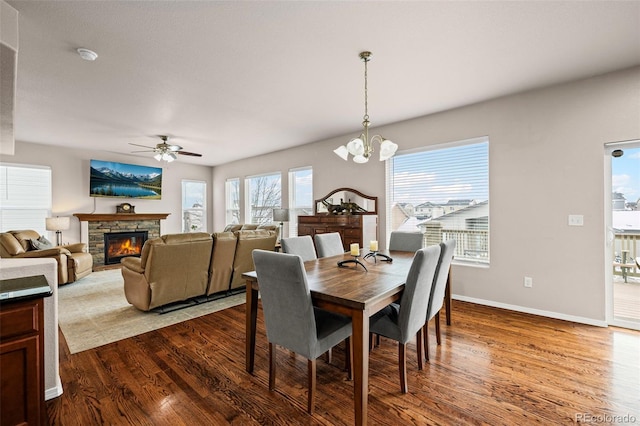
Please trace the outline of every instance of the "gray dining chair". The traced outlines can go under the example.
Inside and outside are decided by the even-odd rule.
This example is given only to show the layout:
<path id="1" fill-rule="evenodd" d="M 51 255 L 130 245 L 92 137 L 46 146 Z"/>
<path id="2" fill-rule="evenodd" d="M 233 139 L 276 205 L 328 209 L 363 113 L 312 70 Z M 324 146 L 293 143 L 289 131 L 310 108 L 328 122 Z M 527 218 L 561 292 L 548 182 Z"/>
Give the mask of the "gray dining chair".
<path id="1" fill-rule="evenodd" d="M 296 254 L 298 255 L 305 261 L 317 259 L 317 256 L 312 238 L 308 235 L 296 237 L 284 238 L 281 239 L 281 245 L 283 253 Z"/>
<path id="2" fill-rule="evenodd" d="M 298 255 L 261 250 L 253 250 L 253 256 L 263 308 L 267 338 L 269 345 L 269 390 L 275 390 L 276 368 L 276 344 L 308 358 L 308 392 L 307 411 L 312 415 L 314 408 L 316 381 L 316 358 L 340 342 L 345 340 L 347 350 L 346 357 L 350 357 L 352 327 L 351 318 L 346 316 L 320 309 L 313 306 L 302 258 Z"/>
<path id="3" fill-rule="evenodd" d="M 316 234 L 314 237 L 315 244 L 317 252 L 319 258 L 328 257 L 337 255 L 342 254 L 345 252 L 341 236 L 338 232 L 331 232 L 333 233 Z"/>
<path id="4" fill-rule="evenodd" d="M 398 361 L 401 393 L 408 393 L 408 388 L 406 378 L 406 345 L 415 335 L 418 348 L 418 367 L 422 370 L 422 333 L 426 318 L 429 299 L 440 256 L 441 248 L 438 244 L 416 251 L 406 280 L 405 287 L 399 304 L 393 303 L 384 308 L 370 318 L 370 332 L 398 341 Z"/>
<path id="5" fill-rule="evenodd" d="M 390 235 L 389 250 L 404 251 L 408 251 L 415 252 L 423 247 L 423 241 L 424 237 L 423 233 L 417 231 L 413 232 L 401 231 L 393 231 Z"/>
<path id="6" fill-rule="evenodd" d="M 450 240 L 440 243 L 441 251 L 440 258 L 429 301 L 426 320 L 423 331 L 424 341 L 424 347 L 425 357 L 428 362 L 429 358 L 429 350 L 428 325 L 431 319 L 435 319 L 436 338 L 438 346 L 441 344 L 440 311 L 444 303 L 444 299 L 446 291 L 446 287 L 450 270 L 450 266 L 454 256 L 456 245 L 456 240 Z"/>

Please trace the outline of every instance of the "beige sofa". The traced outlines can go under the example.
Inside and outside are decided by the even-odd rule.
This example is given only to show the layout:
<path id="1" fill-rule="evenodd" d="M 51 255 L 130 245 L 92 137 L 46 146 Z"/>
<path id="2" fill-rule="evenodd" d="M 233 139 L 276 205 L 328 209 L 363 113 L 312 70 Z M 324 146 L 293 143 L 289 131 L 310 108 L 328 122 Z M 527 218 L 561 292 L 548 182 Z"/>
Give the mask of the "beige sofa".
<path id="1" fill-rule="evenodd" d="M 71 283 L 90 274 L 92 271 L 93 262 L 92 255 L 86 251 L 86 244 L 80 243 L 65 245 L 41 250 L 33 249 L 31 240 L 37 240 L 40 236 L 35 230 L 19 230 L 0 233 L 0 257 L 17 259 L 24 258 L 52 258 L 56 260 L 58 265 L 58 285 Z"/>
<path id="2" fill-rule="evenodd" d="M 121 260 L 125 292 L 128 302 L 140 310 L 146 311 L 176 302 L 207 299 L 244 286 L 243 273 L 254 269 L 251 253 L 255 249 L 274 250 L 276 239 L 276 232 L 272 230 L 258 229 L 216 233 L 212 235 L 202 233 L 170 234 L 145 242 L 140 258 L 126 257 Z"/>

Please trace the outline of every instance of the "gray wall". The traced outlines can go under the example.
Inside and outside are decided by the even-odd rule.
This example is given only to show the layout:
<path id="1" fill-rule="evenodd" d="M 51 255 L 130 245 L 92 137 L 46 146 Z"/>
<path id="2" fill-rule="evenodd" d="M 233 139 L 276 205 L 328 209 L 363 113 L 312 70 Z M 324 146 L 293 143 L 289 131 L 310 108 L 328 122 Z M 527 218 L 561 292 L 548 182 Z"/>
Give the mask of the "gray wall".
<path id="1" fill-rule="evenodd" d="M 488 135 L 490 140 L 490 192 L 491 266 L 484 267 L 455 264 L 452 271 L 453 291 L 457 298 L 594 324 L 603 324 L 606 319 L 605 252 L 605 203 L 610 187 L 606 188 L 604 143 L 640 138 L 640 67 L 501 98 L 373 129 L 400 145 L 402 150 Z M 385 241 L 385 166 L 376 160 L 363 165 L 343 161 L 333 153 L 333 149 L 359 134 L 359 119 L 356 115 L 352 134 L 295 148 L 232 163 L 214 168 L 214 230 L 224 227 L 224 181 L 229 178 L 279 171 L 283 172 L 283 200 L 286 207 L 288 190 L 286 175 L 289 168 L 313 166 L 314 199 L 338 187 L 351 187 L 379 197 L 381 212 L 380 221 L 381 241 Z M 583 214 L 584 227 L 568 227 L 568 214 Z M 524 275 L 533 277 L 533 288 L 523 288 Z"/>

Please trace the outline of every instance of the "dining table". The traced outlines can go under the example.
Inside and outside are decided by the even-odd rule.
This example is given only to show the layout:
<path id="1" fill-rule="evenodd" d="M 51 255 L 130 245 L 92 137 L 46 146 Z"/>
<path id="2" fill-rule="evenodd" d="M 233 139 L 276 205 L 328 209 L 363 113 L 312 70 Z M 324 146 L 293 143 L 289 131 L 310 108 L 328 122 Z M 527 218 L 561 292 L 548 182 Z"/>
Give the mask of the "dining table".
<path id="1" fill-rule="evenodd" d="M 406 278 L 414 256 L 414 252 L 394 251 L 386 251 L 379 254 L 389 256 L 390 262 L 382 256 L 371 256 L 353 257 L 350 253 L 311 260 L 304 262 L 308 284 L 314 306 L 349 316 L 352 320 L 352 338 L 353 352 L 352 372 L 354 385 L 355 425 L 367 425 L 369 347 L 369 317 L 391 303 L 399 300 L 403 292 Z M 254 368 L 259 288 L 259 281 L 255 270 L 243 274 L 246 284 L 246 372 L 253 373 Z M 450 325 L 450 308 L 451 294 L 449 288 L 449 280 L 447 280 L 447 291 L 445 299 L 446 311 L 446 322 Z M 355 260 L 361 263 L 347 262 L 341 268 L 340 263 Z"/>

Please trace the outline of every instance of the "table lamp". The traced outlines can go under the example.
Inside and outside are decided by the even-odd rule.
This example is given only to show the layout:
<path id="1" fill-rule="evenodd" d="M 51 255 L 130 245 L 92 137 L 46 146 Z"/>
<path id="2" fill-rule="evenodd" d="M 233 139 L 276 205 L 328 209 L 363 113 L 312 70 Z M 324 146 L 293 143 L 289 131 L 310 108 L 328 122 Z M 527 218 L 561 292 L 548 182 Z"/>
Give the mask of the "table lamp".
<path id="1" fill-rule="evenodd" d="M 62 245 L 62 230 L 68 230 L 70 227 L 70 217 L 61 217 L 58 216 L 54 217 L 46 218 L 46 230 L 51 231 L 56 231 L 56 245 L 58 246 Z"/>
<path id="2" fill-rule="evenodd" d="M 279 225 L 280 229 L 279 240 L 282 239 L 283 235 L 283 222 L 288 221 L 289 221 L 289 209 L 275 208 L 273 210 L 273 221 L 276 222 L 280 221 Z"/>

